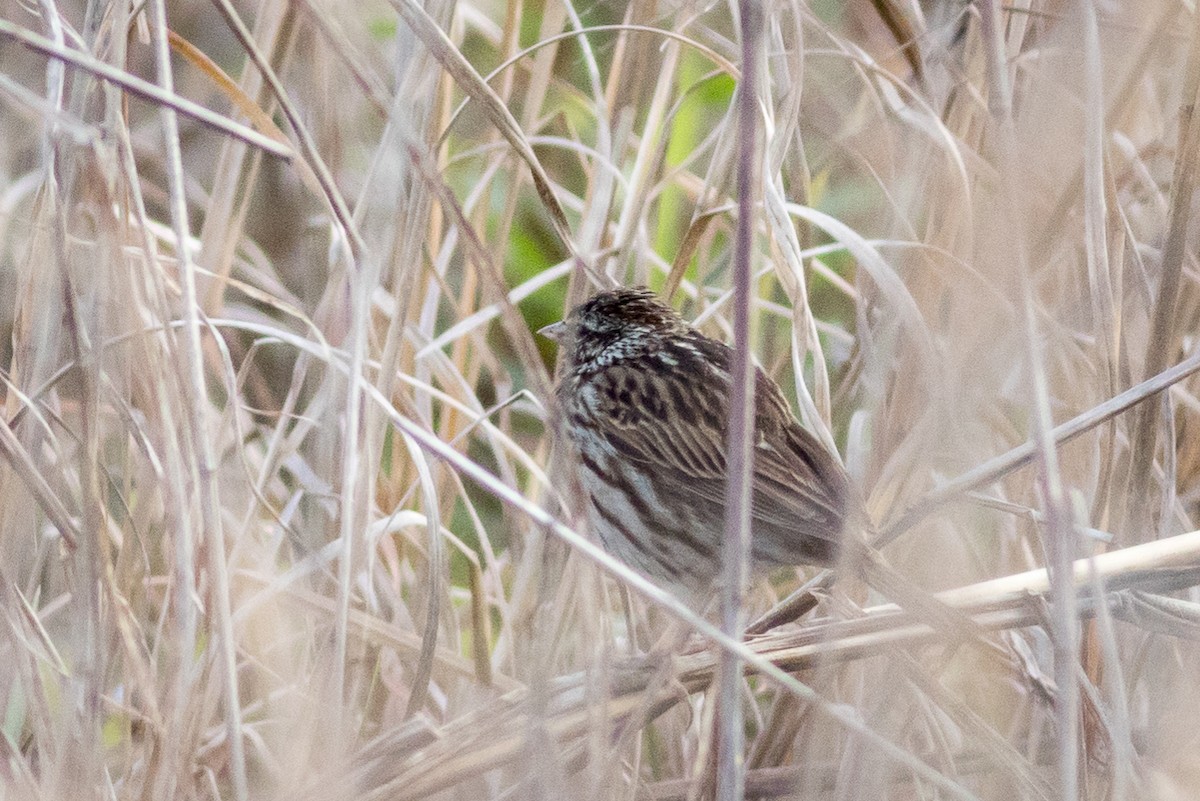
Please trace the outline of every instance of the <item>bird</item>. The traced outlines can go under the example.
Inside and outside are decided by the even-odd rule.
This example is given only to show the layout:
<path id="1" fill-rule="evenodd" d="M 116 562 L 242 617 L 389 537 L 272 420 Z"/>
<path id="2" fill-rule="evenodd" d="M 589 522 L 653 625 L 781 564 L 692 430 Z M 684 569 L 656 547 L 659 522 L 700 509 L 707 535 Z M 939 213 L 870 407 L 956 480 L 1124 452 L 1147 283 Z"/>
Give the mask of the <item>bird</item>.
<path id="1" fill-rule="evenodd" d="M 555 390 L 560 430 L 574 453 L 579 483 L 587 497 L 589 527 L 610 553 L 695 608 L 708 608 L 720 587 L 723 560 L 732 348 L 700 332 L 645 286 L 602 291 L 573 308 L 565 318 L 538 331 L 558 344 L 564 355 Z M 970 616 L 924 591 L 891 567 L 864 537 L 874 530 L 864 503 L 840 461 L 793 414 L 779 386 L 756 365 L 750 502 L 751 567 L 758 576 L 780 566 L 813 565 L 850 573 L 941 634 L 958 641 L 981 638 L 983 630 Z M 773 614 L 775 624 L 792 618 Z"/>
<path id="2" fill-rule="evenodd" d="M 587 497 L 587 523 L 605 549 L 659 585 L 698 606 L 715 595 L 721 577 L 728 463 L 726 454 L 733 352 L 729 346 L 702 333 L 643 286 L 602 291 L 575 307 L 564 319 L 538 331 L 558 344 L 564 356 L 555 391 L 559 412 L 559 429 L 573 451 L 580 486 Z M 758 575 L 777 567 L 799 565 L 834 566 L 845 551 L 847 525 L 863 517 L 863 507 L 841 462 L 795 417 L 778 385 L 761 368 L 755 367 L 753 453 L 750 481 L 751 568 Z"/>

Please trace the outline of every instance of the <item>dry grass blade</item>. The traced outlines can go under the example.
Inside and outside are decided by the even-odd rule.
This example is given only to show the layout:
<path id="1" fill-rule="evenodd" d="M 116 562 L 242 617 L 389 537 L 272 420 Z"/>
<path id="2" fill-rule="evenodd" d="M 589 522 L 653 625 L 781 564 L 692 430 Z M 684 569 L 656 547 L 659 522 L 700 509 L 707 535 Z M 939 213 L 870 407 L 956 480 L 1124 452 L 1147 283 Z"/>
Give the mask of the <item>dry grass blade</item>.
<path id="1" fill-rule="evenodd" d="M 427 793 L 441 791 L 520 758 L 521 738 L 497 741 L 489 733 L 511 728 L 513 718 L 529 714 L 527 691 L 519 691 L 450 725 L 416 748 L 389 735 L 365 749 L 357 770 L 378 780 L 389 777 L 379 785 L 359 788 L 371 797 L 418 798 Z M 860 620 L 822 621 L 805 631 L 776 633 L 754 639 L 749 647 L 768 662 L 797 672 L 819 665 L 870 659 L 901 649 L 916 649 L 938 643 L 938 633 L 912 621 L 893 606 L 867 609 Z M 1089 616 L 1100 602 L 1117 609 L 1128 608 L 1129 590 L 1172 591 L 1200 585 L 1200 531 L 1159 543 L 1151 543 L 1075 562 L 1073 582 L 1080 591 L 1087 591 L 1093 570 L 1110 586 L 1103 600 L 1084 595 L 1081 610 Z M 655 665 L 621 665 L 600 713 L 616 727 L 625 726 L 630 715 L 641 716 L 633 725 L 644 725 L 676 703 L 680 686 L 693 693 L 714 680 L 718 663 L 712 651 L 687 652 L 674 661 L 669 682 L 657 677 Z M 1047 570 L 1036 570 L 942 593 L 941 599 L 972 615 L 980 627 L 996 630 L 1034 626 L 1042 621 L 1051 586 Z M 583 675 L 560 678 L 544 726 L 559 748 L 569 751 L 585 734 L 590 700 L 580 691 L 589 679 Z M 1048 797 L 1045 782 L 1034 780 L 1035 797 Z"/>
<path id="2" fill-rule="evenodd" d="M 680 285 L 694 255 L 711 223 L 718 217 L 726 213 L 727 209 L 716 209 L 697 215 L 689 226 L 683 239 L 679 246 L 664 284 L 662 292 L 663 296 L 668 299 L 673 298 Z"/>
<path id="3" fill-rule="evenodd" d="M 0 36 L 7 37 L 49 57 L 86 71 L 99 78 L 119 86 L 133 94 L 154 103 L 175 109 L 179 113 L 222 133 L 236 138 L 267 153 L 286 160 L 293 158 L 294 150 L 277 141 L 172 93 L 164 91 L 155 85 L 92 58 L 84 53 L 60 47 L 53 42 L 0 18 Z"/>
<path id="4" fill-rule="evenodd" d="M 221 493 L 216 477 L 217 451 L 206 427 L 205 380 L 194 258 L 186 246 L 191 239 L 184 185 L 184 176 L 178 119 L 172 106 L 163 106 L 160 111 L 168 184 L 170 222 L 176 246 L 182 310 L 187 404 L 184 411 L 187 441 L 195 455 L 189 477 L 199 497 L 200 525 L 197 531 L 177 531 L 176 582 L 185 587 L 193 586 L 187 572 L 192 555 L 203 547 L 209 580 L 212 584 L 210 599 L 211 633 L 215 638 L 214 671 L 221 685 L 225 735 L 229 743 L 231 782 L 236 801 L 248 800 L 249 794 L 236 644 L 232 620 L 232 604 Z M 148 5 L 158 85 L 169 94 L 175 90 L 169 51 L 168 27 L 164 0 L 151 0 Z"/>
<path id="5" fill-rule="evenodd" d="M 319 152 L 315 140 L 266 57 L 258 48 L 252 35 L 230 3 L 225 0 L 213 0 L 215 4 L 270 88 L 298 139 L 304 159 L 304 167 L 312 172 L 319 187 L 340 225 L 355 260 L 362 260 L 365 255 L 365 247 L 352 216 L 331 172 Z"/>
<path id="6" fill-rule="evenodd" d="M 874 537 L 873 543 L 877 548 L 891 543 L 940 508 L 977 490 L 990 486 L 1010 473 L 1033 463 L 1036 455 L 1036 445 L 1030 441 L 990 459 L 932 491 L 905 510 Z M 1059 447 L 1166 390 L 1200 370 L 1200 353 L 1050 430 L 1050 437 Z M 827 571 L 798 590 L 747 628 L 749 633 L 759 634 L 807 614 L 818 602 L 813 592 L 833 586 L 834 573 Z"/>
<path id="7" fill-rule="evenodd" d="M 571 249 L 573 241 L 567 217 L 553 190 L 550 180 L 515 118 L 504 103 L 464 58 L 460 52 L 424 9 L 413 0 L 392 0 L 393 6 L 422 42 L 464 91 L 484 107 L 490 120 L 528 166 L 540 199 L 549 214 L 564 246 Z"/>
<path id="8" fill-rule="evenodd" d="M 138 4 L 39 0 L 0 9 L 0 595 L 0 770 L 19 797 L 193 801 L 290 798 L 697 798 L 750 796 L 805 801 L 936 798 L 1126 801 L 1199 797 L 1200 639 L 1200 275 L 1194 210 L 1200 21 L 1181 3 L 760 2 L 761 40 L 744 36 L 737 4 L 260 1 L 169 4 Z M 845 468 L 866 515 L 855 530 L 879 550 L 876 575 L 789 565 L 755 577 L 730 615 L 762 615 L 747 639 L 658 586 L 592 540 L 569 460 L 556 445 L 555 343 L 533 335 L 603 286 L 651 286 L 704 334 L 734 345 L 783 390 L 786 404 Z M 684 403 L 671 422 L 682 442 L 703 405 Z M 620 513 L 658 520 L 660 496 Z M 757 144 L 736 135 L 751 100 Z"/>
<path id="9" fill-rule="evenodd" d="M 1036 453 L 1036 446 L 1032 443 L 1026 443 L 985 462 L 938 488 L 906 511 L 880 533 L 877 544 L 882 545 L 892 541 L 939 507 L 971 491 L 987 487 L 1011 472 L 1032 463 Z M 1113 398 L 1053 428 L 1050 432 L 1051 439 L 1058 445 L 1063 445 L 1166 390 L 1200 370 L 1200 352 L 1190 358 L 1135 386 Z"/>
<path id="10" fill-rule="evenodd" d="M 1200 149 L 1200 115 L 1196 112 L 1200 99 L 1200 14 L 1193 21 L 1191 48 L 1185 68 L 1178 149 L 1171 189 L 1169 225 L 1159 267 L 1161 273 L 1156 292 L 1152 327 L 1149 333 L 1143 362 L 1146 374 L 1158 372 L 1175 351 L 1174 344 L 1177 338 L 1177 318 L 1189 227 L 1193 212 L 1193 196 L 1197 179 L 1197 162 L 1195 155 Z M 1142 529 L 1149 518 L 1149 507 L 1146 503 L 1158 437 L 1159 406 L 1151 404 L 1140 411 L 1133 434 L 1133 462 L 1130 473 L 1128 524 L 1133 530 Z"/>
<path id="11" fill-rule="evenodd" d="M 59 533 L 68 547 L 74 549 L 77 545 L 79 533 L 71 515 L 46 481 L 40 474 L 36 465 L 7 422 L 0 421 L 0 453 L 8 464 L 12 466 L 25 483 Z"/>
<path id="12" fill-rule="evenodd" d="M 924 80 L 924 68 L 919 44 L 920 36 L 905 10 L 896 0 L 872 0 L 872 3 L 892 34 L 907 60 L 915 78 L 920 82 Z"/>
<path id="13" fill-rule="evenodd" d="M 251 119 L 256 129 L 282 144 L 287 144 L 287 138 L 270 117 L 255 103 L 241 89 L 221 68 L 199 49 L 173 31 L 168 30 L 168 38 L 172 49 L 188 60 L 210 78 L 214 83 L 238 109 L 242 113 Z"/>
<path id="14" fill-rule="evenodd" d="M 561 41 L 597 33 L 612 32 L 639 32 L 667 39 L 672 39 L 696 50 L 711 60 L 721 70 L 732 77 L 737 78 L 740 74 L 737 66 L 712 49 L 697 41 L 672 31 L 638 25 L 602 25 L 591 26 L 574 31 L 565 32 L 541 39 L 537 43 L 514 54 L 483 78 L 484 82 L 489 84 L 496 78 L 524 58 L 534 53 L 541 48 L 549 46 Z M 467 105 L 469 98 L 461 103 L 451 115 L 442 137 L 443 141 Z"/>

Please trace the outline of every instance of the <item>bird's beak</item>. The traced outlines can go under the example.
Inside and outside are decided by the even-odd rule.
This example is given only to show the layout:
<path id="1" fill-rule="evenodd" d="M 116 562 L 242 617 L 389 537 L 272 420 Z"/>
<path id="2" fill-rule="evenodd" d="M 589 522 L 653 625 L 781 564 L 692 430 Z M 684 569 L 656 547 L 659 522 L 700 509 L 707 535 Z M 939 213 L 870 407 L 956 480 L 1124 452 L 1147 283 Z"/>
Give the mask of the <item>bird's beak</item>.
<path id="1" fill-rule="evenodd" d="M 565 329 L 565 321 L 559 321 L 539 329 L 537 333 L 542 336 L 554 341 L 560 341 Z"/>

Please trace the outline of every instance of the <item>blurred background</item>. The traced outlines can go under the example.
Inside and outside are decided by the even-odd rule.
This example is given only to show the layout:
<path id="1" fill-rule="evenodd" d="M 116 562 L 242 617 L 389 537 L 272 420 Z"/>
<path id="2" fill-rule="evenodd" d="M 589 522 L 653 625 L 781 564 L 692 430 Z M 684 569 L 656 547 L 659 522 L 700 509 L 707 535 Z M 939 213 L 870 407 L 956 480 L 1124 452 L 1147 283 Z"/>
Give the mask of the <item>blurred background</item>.
<path id="1" fill-rule="evenodd" d="M 607 282 L 654 287 L 711 337 L 730 339 L 741 35 L 731 3 L 387 2 L 0 2 L 0 783 L 7 798 L 707 798 L 713 787 L 712 645 L 679 636 L 670 657 L 645 655 L 672 620 L 570 547 L 549 520 L 583 531 L 552 443 L 554 344 L 532 334 Z M 1054 566 L 1052 589 L 986 590 L 969 610 L 988 630 L 967 643 L 867 609 L 880 600 L 850 580 L 821 591 L 814 614 L 757 640 L 755 649 L 793 674 L 809 693 L 751 674 L 744 687 L 748 795 L 761 798 L 1191 799 L 1200 791 L 1197 550 L 1189 538 L 1198 509 L 1196 184 L 1200 39 L 1194 7 L 1180 2 L 764 1 L 759 70 L 754 303 L 755 354 L 809 428 L 828 431 L 864 497 L 890 564 L 931 592 Z M 747 612 L 755 616 L 816 574 L 802 565 L 756 585 Z M 1073 581 L 1069 561 L 1091 557 L 1101 566 Z M 1103 405 L 1134 387 L 1118 415 Z M 1138 385 L 1180 363 L 1158 386 Z M 1071 442 L 1053 426 L 1075 419 Z"/>

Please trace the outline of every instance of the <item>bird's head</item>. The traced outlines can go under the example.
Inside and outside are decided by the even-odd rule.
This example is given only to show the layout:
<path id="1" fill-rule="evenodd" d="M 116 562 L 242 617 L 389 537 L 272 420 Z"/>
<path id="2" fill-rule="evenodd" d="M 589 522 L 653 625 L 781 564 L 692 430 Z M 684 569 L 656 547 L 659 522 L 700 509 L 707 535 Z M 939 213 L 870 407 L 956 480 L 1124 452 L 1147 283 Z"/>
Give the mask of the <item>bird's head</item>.
<path id="1" fill-rule="evenodd" d="M 627 358 L 655 345 L 662 337 L 686 330 L 686 325 L 675 310 L 658 300 L 652 291 L 642 286 L 602 292 L 581 303 L 561 321 L 540 329 L 539 333 L 558 342 L 564 352 L 569 370 L 592 367 L 601 367 L 617 359 Z"/>

